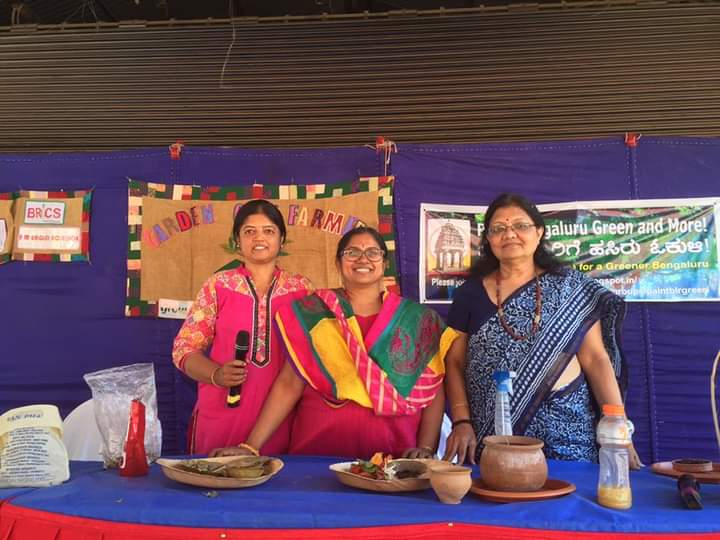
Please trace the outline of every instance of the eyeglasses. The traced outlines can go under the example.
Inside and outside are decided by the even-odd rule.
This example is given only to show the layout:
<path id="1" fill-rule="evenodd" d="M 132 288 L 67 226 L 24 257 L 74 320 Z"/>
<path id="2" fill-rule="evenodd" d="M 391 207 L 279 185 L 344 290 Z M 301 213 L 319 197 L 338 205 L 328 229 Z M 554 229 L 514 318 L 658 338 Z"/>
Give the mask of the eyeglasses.
<path id="1" fill-rule="evenodd" d="M 385 253 L 382 249 L 373 247 L 363 250 L 355 247 L 345 249 L 341 252 L 341 256 L 349 261 L 357 261 L 364 255 L 370 262 L 378 262 L 384 258 Z"/>
<path id="2" fill-rule="evenodd" d="M 501 236 L 510 230 L 518 234 L 524 234 L 528 232 L 532 229 L 536 228 L 536 225 L 530 223 L 522 222 L 514 223 L 510 225 L 501 224 L 497 224 L 492 226 L 488 228 L 487 234 L 490 236 Z"/>
<path id="3" fill-rule="evenodd" d="M 272 237 L 277 235 L 280 231 L 274 226 L 265 226 L 258 228 L 252 226 L 248 226 L 242 228 L 240 232 L 243 236 L 250 238 L 251 237 L 255 237 L 261 234 L 265 236 Z"/>

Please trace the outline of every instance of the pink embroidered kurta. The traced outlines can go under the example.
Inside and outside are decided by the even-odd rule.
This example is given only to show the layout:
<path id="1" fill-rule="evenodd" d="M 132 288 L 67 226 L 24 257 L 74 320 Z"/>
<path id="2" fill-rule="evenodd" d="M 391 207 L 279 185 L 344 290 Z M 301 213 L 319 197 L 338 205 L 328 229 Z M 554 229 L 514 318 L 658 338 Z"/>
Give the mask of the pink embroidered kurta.
<path id="1" fill-rule="evenodd" d="M 378 416 L 371 408 L 367 408 L 351 401 L 346 401 L 339 406 L 328 403 L 319 393 L 307 385 L 297 407 L 292 429 L 290 448 L 290 454 L 323 455 L 368 459 L 376 452 L 381 451 L 399 457 L 406 449 L 417 446 L 417 436 L 422 416 L 421 410 L 412 415 L 390 416 Z M 363 317 L 355 315 L 365 338 L 376 317 Z"/>
<path id="2" fill-rule="evenodd" d="M 237 408 L 227 408 L 226 399 L 228 389 L 216 387 L 210 384 L 198 383 L 198 398 L 193 414 L 190 430 L 190 453 L 206 453 L 215 448 L 237 445 L 246 440 L 258 416 L 267 395 L 283 364 L 279 338 L 272 322 L 278 307 L 305 296 L 313 288 L 306 278 L 277 269 L 268 291 L 260 297 L 256 292 L 250 274 L 244 267 L 215 273 L 204 284 L 174 342 L 172 355 L 175 366 L 184 371 L 184 361 L 191 352 L 202 352 L 219 365 L 233 360 L 236 336 L 241 329 L 250 333 L 250 346 L 246 357 L 248 373 L 247 380 L 242 384 L 240 402 Z M 292 416 L 289 416 L 260 450 L 266 455 L 286 453 L 288 449 Z"/>

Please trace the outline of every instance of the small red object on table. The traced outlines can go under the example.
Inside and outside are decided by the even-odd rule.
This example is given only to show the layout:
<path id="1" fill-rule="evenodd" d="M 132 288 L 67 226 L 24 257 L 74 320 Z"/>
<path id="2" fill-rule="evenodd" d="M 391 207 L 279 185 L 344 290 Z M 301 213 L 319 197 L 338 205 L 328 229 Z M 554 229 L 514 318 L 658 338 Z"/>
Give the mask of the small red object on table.
<path id="1" fill-rule="evenodd" d="M 131 407 L 127 432 L 122 461 L 119 471 L 120 475 L 128 477 L 148 475 L 149 470 L 145 449 L 145 407 L 141 400 L 135 399 L 131 402 Z"/>

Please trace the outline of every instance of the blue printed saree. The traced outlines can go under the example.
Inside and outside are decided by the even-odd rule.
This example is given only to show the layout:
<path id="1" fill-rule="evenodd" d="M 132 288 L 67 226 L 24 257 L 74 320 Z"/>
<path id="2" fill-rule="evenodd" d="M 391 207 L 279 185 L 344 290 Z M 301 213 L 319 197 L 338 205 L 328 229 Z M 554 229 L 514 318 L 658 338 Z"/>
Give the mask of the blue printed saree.
<path id="1" fill-rule="evenodd" d="M 574 270 L 567 270 L 559 274 L 544 273 L 539 279 L 542 295 L 541 319 L 537 333 L 524 341 L 516 341 L 503 329 L 496 312 L 488 313 L 488 318 L 469 339 L 465 377 L 473 424 L 479 444 L 485 436 L 494 434 L 494 411 L 495 389 L 492 376 L 496 370 L 516 371 L 511 399 L 513 430 L 515 434 L 537 437 L 545 441 L 545 453 L 549 458 L 570 460 L 597 461 L 597 451 L 594 438 L 596 410 L 588 385 L 582 375 L 565 387 L 551 390 L 579 348 L 586 333 L 597 320 L 601 321 L 603 339 L 623 394 L 627 377 L 620 345 L 620 330 L 624 313 L 624 302 L 595 281 Z M 532 280 L 504 301 L 505 319 L 517 332 L 524 335 L 530 333 L 535 307 L 536 280 Z"/>

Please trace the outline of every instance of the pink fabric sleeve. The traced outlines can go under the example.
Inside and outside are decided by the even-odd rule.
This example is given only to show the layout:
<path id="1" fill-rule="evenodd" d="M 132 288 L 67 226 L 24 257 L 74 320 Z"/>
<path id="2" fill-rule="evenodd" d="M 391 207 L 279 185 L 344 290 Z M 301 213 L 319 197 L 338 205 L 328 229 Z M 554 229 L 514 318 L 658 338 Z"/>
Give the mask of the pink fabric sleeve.
<path id="1" fill-rule="evenodd" d="M 173 344 L 172 355 L 173 362 L 177 368 L 184 372 L 184 362 L 189 353 L 206 351 L 214 338 L 217 309 L 216 278 L 213 276 L 208 279 L 200 290 Z"/>

